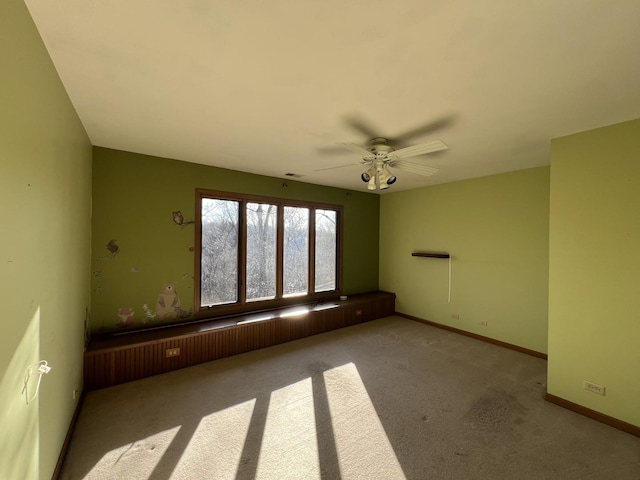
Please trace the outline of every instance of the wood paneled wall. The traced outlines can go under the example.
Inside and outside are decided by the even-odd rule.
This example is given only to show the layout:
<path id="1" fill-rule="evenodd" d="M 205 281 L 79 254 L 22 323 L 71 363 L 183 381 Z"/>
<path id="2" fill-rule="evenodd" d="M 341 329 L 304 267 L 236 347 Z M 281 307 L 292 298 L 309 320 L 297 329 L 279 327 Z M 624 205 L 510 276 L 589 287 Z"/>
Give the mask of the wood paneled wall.
<path id="1" fill-rule="evenodd" d="M 394 314 L 395 308 L 395 295 L 387 291 L 351 296 L 347 300 L 333 302 L 338 305 L 333 308 L 313 309 L 302 315 L 280 317 L 291 308 L 272 311 L 274 318 L 245 324 L 253 315 L 242 315 L 223 322 L 213 321 L 149 332 L 142 332 L 93 340 L 84 355 L 84 390 L 88 391 L 107 387 L 273 345 L 361 323 Z M 179 354 L 169 355 L 171 349 L 179 349 Z"/>

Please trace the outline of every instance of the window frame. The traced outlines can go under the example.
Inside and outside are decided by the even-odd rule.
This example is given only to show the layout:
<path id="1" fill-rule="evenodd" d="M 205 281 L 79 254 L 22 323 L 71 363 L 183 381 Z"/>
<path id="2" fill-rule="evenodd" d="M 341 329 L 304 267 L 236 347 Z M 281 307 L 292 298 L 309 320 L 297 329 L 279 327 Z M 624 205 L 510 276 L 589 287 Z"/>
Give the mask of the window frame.
<path id="1" fill-rule="evenodd" d="M 194 278 L 194 304 L 193 317 L 198 318 L 208 318 L 252 311 L 261 311 L 294 304 L 310 303 L 339 296 L 342 292 L 343 276 L 343 243 L 344 223 L 343 206 L 339 205 L 249 194 L 228 192 L 198 188 L 195 192 L 196 205 L 195 209 Z M 236 303 L 207 306 L 201 305 L 201 269 L 202 247 L 202 198 L 236 201 L 240 203 L 239 222 L 237 299 Z M 277 205 L 276 258 L 276 296 L 272 299 L 246 301 L 246 282 L 247 228 L 246 203 L 263 203 Z M 283 296 L 284 222 L 284 206 L 309 208 L 308 259 L 308 291 L 306 295 L 290 296 Z M 315 274 L 316 210 L 331 210 L 336 212 L 336 289 L 315 293 Z"/>

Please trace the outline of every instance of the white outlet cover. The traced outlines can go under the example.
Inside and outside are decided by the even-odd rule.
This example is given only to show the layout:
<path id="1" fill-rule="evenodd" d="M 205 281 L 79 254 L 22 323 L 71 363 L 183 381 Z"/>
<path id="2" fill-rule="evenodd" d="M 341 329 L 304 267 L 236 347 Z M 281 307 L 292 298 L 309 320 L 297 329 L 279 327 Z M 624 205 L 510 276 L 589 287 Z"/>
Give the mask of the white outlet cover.
<path id="1" fill-rule="evenodd" d="M 585 380 L 584 383 L 584 389 L 597 394 L 604 396 L 605 394 L 605 387 Z"/>

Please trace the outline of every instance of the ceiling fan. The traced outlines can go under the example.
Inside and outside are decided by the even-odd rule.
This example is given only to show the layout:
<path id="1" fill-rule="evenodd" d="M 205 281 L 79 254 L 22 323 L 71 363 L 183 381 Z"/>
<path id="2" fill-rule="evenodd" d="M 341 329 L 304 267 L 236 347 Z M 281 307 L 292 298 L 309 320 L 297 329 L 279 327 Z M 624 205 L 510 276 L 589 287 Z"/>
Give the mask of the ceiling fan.
<path id="1" fill-rule="evenodd" d="M 362 162 L 316 170 L 321 171 L 355 165 L 364 165 L 369 168 L 361 174 L 362 181 L 366 183 L 369 190 L 386 190 L 398 179 L 389 171 L 389 167 L 424 176 L 430 176 L 437 172 L 437 168 L 405 160 L 409 158 L 424 154 L 445 150 L 449 147 L 440 140 L 434 140 L 395 150 L 389 143 L 389 139 L 382 137 L 374 137 L 369 140 L 369 146 L 365 148 L 353 143 L 337 143 L 343 148 L 362 155 Z"/>
<path id="2" fill-rule="evenodd" d="M 320 153 L 331 153 L 344 152 L 345 149 L 362 155 L 362 162 L 327 168 L 315 171 L 327 170 L 354 165 L 364 165 L 368 167 L 366 171 L 361 174 L 361 179 L 366 183 L 369 190 L 385 190 L 398 179 L 389 171 L 389 167 L 424 176 L 430 176 L 437 172 L 437 168 L 431 167 L 418 162 L 412 162 L 405 159 L 420 155 L 444 150 L 449 147 L 440 140 L 434 140 L 403 148 L 410 139 L 431 134 L 435 131 L 448 127 L 455 122 L 456 116 L 452 114 L 446 115 L 391 137 L 379 134 L 377 129 L 361 115 L 356 114 L 343 118 L 347 126 L 369 138 L 368 146 L 364 147 L 353 143 L 337 143 L 338 147 L 320 149 Z"/>

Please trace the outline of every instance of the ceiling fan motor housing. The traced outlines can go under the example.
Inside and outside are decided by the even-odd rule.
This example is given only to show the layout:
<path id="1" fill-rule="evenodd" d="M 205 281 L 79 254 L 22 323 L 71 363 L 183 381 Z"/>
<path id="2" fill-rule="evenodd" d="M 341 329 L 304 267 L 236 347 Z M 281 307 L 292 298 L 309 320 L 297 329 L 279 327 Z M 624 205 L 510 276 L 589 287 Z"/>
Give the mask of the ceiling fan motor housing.
<path id="1" fill-rule="evenodd" d="M 394 151 L 392 147 L 388 145 L 388 140 L 382 137 L 375 137 L 370 140 L 370 151 L 378 157 L 382 157 L 386 156 L 389 152 Z"/>

